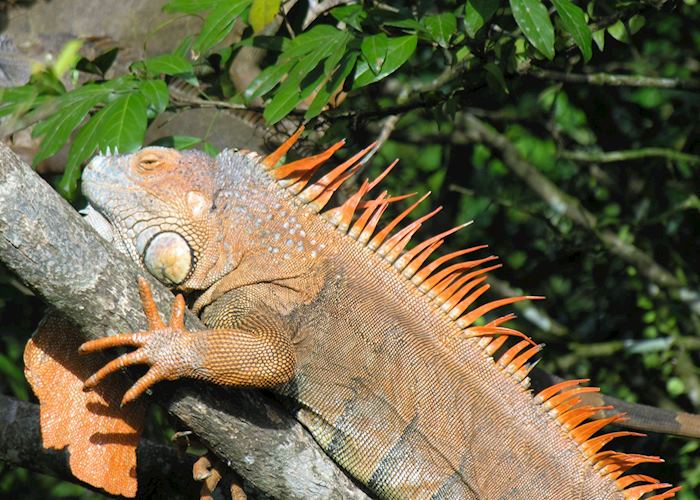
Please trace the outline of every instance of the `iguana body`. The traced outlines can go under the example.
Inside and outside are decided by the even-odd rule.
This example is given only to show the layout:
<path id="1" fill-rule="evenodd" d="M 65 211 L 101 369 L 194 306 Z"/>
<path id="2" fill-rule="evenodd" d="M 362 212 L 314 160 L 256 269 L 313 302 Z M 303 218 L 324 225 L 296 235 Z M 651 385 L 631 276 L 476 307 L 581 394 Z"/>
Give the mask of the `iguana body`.
<path id="1" fill-rule="evenodd" d="M 451 259 L 478 252 L 479 246 L 429 262 L 427 258 L 443 242 L 444 233 L 405 251 L 407 243 L 427 217 L 398 230 L 396 226 L 405 213 L 382 228 L 378 218 L 393 200 L 382 194 L 372 201 L 367 193 L 378 182 L 366 183 L 343 205 L 319 215 L 332 194 L 352 172 L 364 151 L 315 182 L 309 182 L 314 172 L 341 144 L 322 154 L 278 167 L 277 162 L 297 137 L 263 160 L 254 153 L 225 151 L 214 160 L 200 153 L 148 148 L 132 155 L 97 157 L 83 174 L 84 192 L 93 207 L 109 221 L 102 231 L 159 279 L 182 290 L 200 292 L 193 308 L 211 330 L 186 333 L 182 327 L 183 299 L 176 300 L 170 326 L 165 327 L 142 289 L 150 331 L 92 341 L 81 348 L 85 352 L 117 345 L 138 346 L 102 369 L 85 384 L 91 388 L 122 366 L 145 363 L 152 367 L 123 397 L 129 403 L 158 380 L 188 377 L 220 384 L 268 388 L 286 398 L 326 452 L 373 493 L 382 498 L 536 498 L 569 499 L 637 498 L 669 486 L 646 476 L 622 475 L 631 465 L 660 459 L 599 450 L 614 437 L 633 434 L 625 431 L 594 437 L 595 432 L 621 417 L 586 422 L 599 409 L 578 405 L 577 394 L 592 390 L 573 381 L 553 386 L 534 397 L 528 389 L 529 362 L 540 349 L 525 336 L 503 326 L 510 315 L 476 327 L 475 321 L 489 311 L 524 298 L 504 299 L 479 306 L 473 305 L 489 286 L 482 284 L 492 256 L 460 262 Z M 675 488 L 653 498 L 672 498 Z"/>

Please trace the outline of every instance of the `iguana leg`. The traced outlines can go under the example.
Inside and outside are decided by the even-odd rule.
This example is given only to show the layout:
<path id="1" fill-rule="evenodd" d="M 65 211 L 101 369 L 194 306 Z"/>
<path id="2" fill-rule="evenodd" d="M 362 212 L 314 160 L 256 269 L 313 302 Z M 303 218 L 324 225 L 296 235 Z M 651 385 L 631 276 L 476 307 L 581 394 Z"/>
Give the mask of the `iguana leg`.
<path id="1" fill-rule="evenodd" d="M 149 364 L 151 369 L 124 394 L 122 405 L 135 400 L 146 390 L 157 382 L 185 377 L 226 385 L 266 388 L 287 382 L 294 376 L 295 358 L 288 334 L 281 322 L 263 315 L 253 316 L 245 324 L 235 328 L 226 328 L 189 332 L 185 329 L 183 320 L 185 304 L 181 295 L 177 296 L 173 305 L 169 325 L 164 325 L 158 313 L 148 283 L 143 279 L 139 279 L 139 289 L 144 311 L 148 321 L 148 330 L 135 333 L 122 334 L 87 342 L 81 345 L 80 352 L 91 352 L 118 346 L 134 346 L 136 350 L 118 357 L 100 369 L 85 382 L 85 389 L 93 388 L 107 376 L 124 367 L 136 364 Z"/>

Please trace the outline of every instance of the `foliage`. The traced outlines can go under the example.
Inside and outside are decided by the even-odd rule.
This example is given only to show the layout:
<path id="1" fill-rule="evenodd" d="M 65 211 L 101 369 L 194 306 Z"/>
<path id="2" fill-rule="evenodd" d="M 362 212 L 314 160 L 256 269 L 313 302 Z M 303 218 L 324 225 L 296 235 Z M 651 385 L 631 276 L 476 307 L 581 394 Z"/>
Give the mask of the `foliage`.
<path id="1" fill-rule="evenodd" d="M 385 133 L 389 137 L 371 164 L 372 173 L 397 156 L 403 165 L 386 182 L 393 193 L 429 188 L 444 207 L 430 233 L 473 218 L 476 223 L 449 241 L 452 247 L 487 241 L 508 268 L 495 276 L 532 293 L 548 295 L 548 301 L 520 308 L 522 329 L 548 344 L 542 366 L 562 376 L 591 377 L 606 392 L 634 402 L 700 412 L 700 373 L 698 369 L 700 322 L 700 255 L 697 251 L 700 204 L 698 197 L 700 77 L 700 10 L 693 0 L 678 3 L 601 0 L 480 0 L 428 2 L 345 2 L 312 15 L 320 3 L 247 0 L 170 0 L 164 8 L 175 15 L 201 15 L 201 30 L 186 35 L 175 52 L 132 62 L 128 74 L 109 76 L 115 52 L 38 72 L 26 86 L 5 90 L 0 99 L 0 116 L 24 116 L 41 142 L 37 164 L 70 142 L 67 164 L 55 187 L 71 201 L 76 196 L 81 165 L 98 150 L 133 151 L 142 145 L 148 124 L 166 110 L 175 112 L 199 102 L 174 99 L 168 84 L 183 81 L 195 87 L 209 105 L 256 110 L 272 125 L 290 118 L 325 132 L 324 143 L 344 135 L 357 146 Z M 690 499 L 700 492 L 699 442 L 653 436 L 650 440 L 622 443 L 630 450 L 666 456 L 668 465 L 654 474 L 686 487 L 680 498 Z M 237 89 L 230 84 L 229 69 L 237 54 L 251 47 L 266 50 L 260 72 L 246 88 Z M 1 389 L 26 397 L 17 369 L 21 362 L 11 340 L 0 360 L 0 369 L 8 376 Z M 202 146 L 199 138 L 177 136 L 162 141 L 180 147 Z M 5 286 L 3 315 L 16 297 Z M 245 27 L 240 38 L 230 35 L 237 22 Z M 533 171 L 552 184 L 531 183 Z"/>

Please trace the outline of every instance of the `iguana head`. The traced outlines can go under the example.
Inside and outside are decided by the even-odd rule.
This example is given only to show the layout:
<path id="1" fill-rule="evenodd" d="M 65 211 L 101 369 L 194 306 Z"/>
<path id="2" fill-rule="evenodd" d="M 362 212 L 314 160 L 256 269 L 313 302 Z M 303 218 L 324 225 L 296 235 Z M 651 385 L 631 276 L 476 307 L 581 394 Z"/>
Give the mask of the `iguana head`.
<path id="1" fill-rule="evenodd" d="M 220 222 L 214 210 L 216 193 L 216 160 L 203 153 L 195 151 L 182 152 L 167 148 L 149 147 L 132 154 L 96 156 L 84 170 L 82 189 L 89 202 L 86 212 L 88 220 L 101 234 L 166 285 L 196 289 L 204 288 L 228 270 L 222 268 Z"/>

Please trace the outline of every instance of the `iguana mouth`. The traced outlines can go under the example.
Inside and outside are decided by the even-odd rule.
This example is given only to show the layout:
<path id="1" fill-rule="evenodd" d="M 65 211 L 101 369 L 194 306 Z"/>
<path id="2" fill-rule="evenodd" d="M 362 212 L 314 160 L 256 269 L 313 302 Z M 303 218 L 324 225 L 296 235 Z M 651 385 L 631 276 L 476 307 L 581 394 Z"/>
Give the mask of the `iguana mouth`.
<path id="1" fill-rule="evenodd" d="M 108 242 L 113 242 L 115 235 L 115 231 L 113 226 L 106 217 L 105 217 L 89 203 L 80 212 L 84 219 L 92 228 L 96 230 L 99 235 Z"/>

